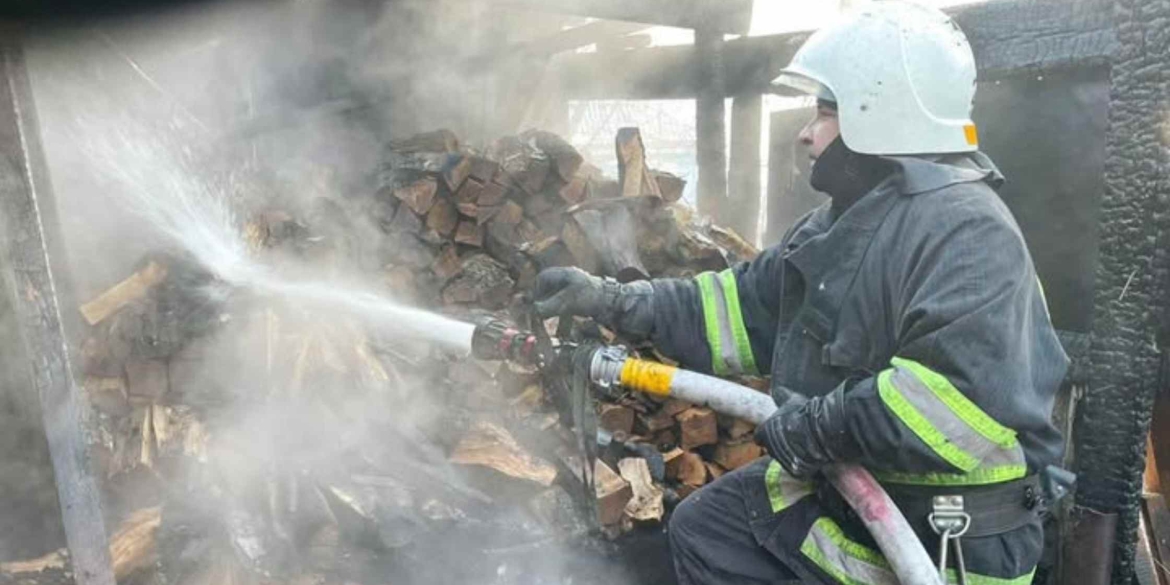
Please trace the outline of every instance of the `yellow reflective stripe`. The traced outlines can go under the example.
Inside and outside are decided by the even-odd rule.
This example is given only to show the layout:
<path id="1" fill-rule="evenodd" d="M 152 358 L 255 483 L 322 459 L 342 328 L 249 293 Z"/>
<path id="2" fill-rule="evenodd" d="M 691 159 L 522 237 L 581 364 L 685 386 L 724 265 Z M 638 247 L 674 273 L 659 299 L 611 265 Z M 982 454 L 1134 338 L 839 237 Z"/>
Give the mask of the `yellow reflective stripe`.
<path id="1" fill-rule="evenodd" d="M 893 372 L 887 369 L 878 375 L 878 387 L 879 395 L 885 405 L 916 435 L 944 460 L 965 472 L 973 471 L 981 463 L 978 459 L 956 446 L 942 433 L 913 405 L 906 399 L 890 380 Z"/>
<path id="2" fill-rule="evenodd" d="M 771 460 L 765 474 L 765 484 L 773 513 L 778 513 L 798 502 L 802 498 L 812 493 L 812 485 L 808 482 L 795 479 L 788 474 L 777 461 Z"/>
<path id="3" fill-rule="evenodd" d="M 996 467 L 979 468 L 967 473 L 961 474 L 930 473 L 918 474 L 895 472 L 874 472 L 875 477 L 883 482 L 912 485 L 933 486 L 965 486 L 994 484 L 1024 478 L 1026 474 L 1026 465 L 1008 465 Z"/>
<path id="4" fill-rule="evenodd" d="M 944 403 L 959 417 L 983 437 L 1005 449 L 1011 449 L 1016 443 L 1016 432 L 1001 425 L 984 412 L 949 382 L 946 377 L 912 360 L 895 357 L 891 361 L 892 365 L 910 370 Z"/>
<path id="5" fill-rule="evenodd" d="M 735 346 L 743 373 L 755 376 L 758 372 L 742 313 L 735 274 L 729 269 L 719 273 L 719 279 L 722 285 Z"/>
<path id="6" fill-rule="evenodd" d="M 886 561 L 880 553 L 850 540 L 832 518 L 822 517 L 817 519 L 801 546 L 801 552 L 817 566 L 838 581 L 847 585 L 898 585 L 898 580 Z"/>
<path id="7" fill-rule="evenodd" d="M 702 273 L 694 278 L 699 288 L 704 317 L 707 340 L 712 357 L 712 371 L 717 375 L 726 375 L 728 369 L 722 354 L 722 346 L 719 331 L 718 307 L 719 303 L 715 289 L 715 273 Z"/>
<path id="8" fill-rule="evenodd" d="M 898 579 L 881 553 L 851 540 L 834 520 L 823 516 L 816 520 L 802 544 L 801 552 L 818 567 L 840 583 L 847 585 L 898 585 Z M 969 585 L 1030 585 L 1035 572 L 1034 568 L 1026 574 L 1013 578 L 1000 578 L 968 573 L 966 577 Z M 958 576 L 954 569 L 948 569 L 948 583 L 958 582 Z"/>
<path id="9" fill-rule="evenodd" d="M 1027 573 L 1018 577 L 1012 578 L 998 578 L 968 573 L 967 578 L 968 585 L 1028 585 L 1032 583 L 1034 576 L 1035 568 Z M 956 572 L 952 569 L 948 569 L 948 582 L 958 582 L 958 577 Z"/>

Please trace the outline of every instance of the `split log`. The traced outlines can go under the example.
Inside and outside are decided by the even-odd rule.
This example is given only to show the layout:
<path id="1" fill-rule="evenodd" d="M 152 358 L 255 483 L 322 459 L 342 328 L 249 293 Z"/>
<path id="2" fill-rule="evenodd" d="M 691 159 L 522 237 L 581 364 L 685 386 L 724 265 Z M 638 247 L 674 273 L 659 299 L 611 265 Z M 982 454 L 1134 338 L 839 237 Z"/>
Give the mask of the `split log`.
<path id="1" fill-rule="evenodd" d="M 636 417 L 639 433 L 643 433 L 647 435 L 652 435 L 662 430 L 672 428 L 675 424 L 675 418 L 659 411 L 651 414 L 643 414 L 639 413 Z"/>
<path id="2" fill-rule="evenodd" d="M 631 486 L 624 478 L 614 471 L 604 462 L 599 459 L 595 461 L 594 477 L 597 500 L 598 521 L 601 526 L 611 526 L 617 524 L 621 521 L 627 505 L 633 498 L 633 490 Z"/>
<path id="3" fill-rule="evenodd" d="M 654 485 L 646 459 L 636 458 L 624 458 L 618 462 L 619 471 L 623 479 L 629 482 L 633 492 L 633 497 L 626 505 L 624 511 L 632 520 L 643 522 L 660 521 L 664 513 L 663 494 L 662 489 Z"/>
<path id="4" fill-rule="evenodd" d="M 588 245 L 593 252 L 582 251 L 583 256 L 596 256 L 603 274 L 612 276 L 622 282 L 649 279 L 649 274 L 639 255 L 638 235 L 639 223 L 628 205 L 620 200 L 595 204 L 590 202 L 570 213 L 565 226 L 573 225 L 572 231 L 579 232 L 583 236 L 573 236 L 578 248 Z"/>
<path id="5" fill-rule="evenodd" d="M 458 152 L 460 148 L 458 137 L 451 131 L 446 128 L 434 131 L 420 134 L 401 140 L 390 142 L 390 149 L 396 151 L 405 153 L 424 152 L 440 153 L 444 152 L 451 153 Z"/>
<path id="6" fill-rule="evenodd" d="M 576 266 L 591 274 L 597 274 L 602 271 L 600 258 L 589 237 L 576 218 L 571 218 L 565 224 L 561 233 L 561 237 L 575 261 Z"/>
<path id="7" fill-rule="evenodd" d="M 619 173 L 620 196 L 625 197 L 649 196 L 662 197 L 657 184 L 651 177 L 645 158 L 645 150 L 639 128 L 623 128 L 618 131 L 616 139 L 616 149 Z"/>
<path id="8" fill-rule="evenodd" d="M 434 177 L 426 176 L 408 185 L 394 189 L 394 195 L 416 214 L 421 216 L 426 214 L 434 202 L 438 189 L 438 182 Z"/>
<path id="9" fill-rule="evenodd" d="M 443 301 L 448 304 L 474 304 L 490 310 L 500 309 L 507 305 L 515 284 L 504 265 L 485 254 L 474 254 L 463 259 L 460 274 L 449 282 L 443 290 L 442 295 Z"/>
<path id="10" fill-rule="evenodd" d="M 491 468 L 503 474 L 514 478 L 537 483 L 545 487 L 550 486 L 556 478 L 557 470 L 553 465 L 526 452 L 505 428 L 486 422 L 480 422 L 475 424 L 471 430 L 457 445 L 450 459 L 453 463 Z"/>
<path id="11" fill-rule="evenodd" d="M 678 456 L 673 465 L 667 465 L 667 475 L 672 478 L 683 484 L 698 487 L 705 484 L 708 472 L 701 456 L 695 453 L 684 451 L 682 455 Z"/>
<path id="12" fill-rule="evenodd" d="M 445 238 L 449 238 L 457 227 L 459 219 L 459 212 L 453 204 L 445 199 L 441 199 L 433 205 L 427 215 L 426 226 Z"/>
<path id="13" fill-rule="evenodd" d="M 558 194 L 564 202 L 570 205 L 574 205 L 585 201 L 588 195 L 588 179 L 581 176 L 576 176 L 558 190 Z"/>
<path id="14" fill-rule="evenodd" d="M 157 456 L 157 436 L 154 430 L 153 406 L 148 405 L 142 413 L 142 422 L 141 427 L 139 457 L 138 463 L 147 468 L 154 468 L 155 463 Z"/>
<path id="15" fill-rule="evenodd" d="M 662 403 L 659 411 L 669 416 L 673 417 L 694 406 L 692 403 L 674 398 L 669 398 Z"/>
<path id="16" fill-rule="evenodd" d="M 484 242 L 485 231 L 484 227 L 475 222 L 469 221 L 463 221 L 458 224 L 454 240 L 458 243 L 476 247 L 482 247 Z"/>
<path id="17" fill-rule="evenodd" d="M 651 171 L 651 175 L 657 186 L 662 197 L 665 201 L 673 203 L 681 199 L 686 187 L 686 181 L 676 175 L 662 171 Z"/>
<path id="18" fill-rule="evenodd" d="M 539 372 L 535 367 L 523 365 L 510 361 L 504 361 L 500 366 L 495 375 L 495 379 L 503 395 L 509 397 L 518 395 L 531 386 L 539 384 Z"/>
<path id="19" fill-rule="evenodd" d="M 153 260 L 129 277 L 100 295 L 96 298 L 80 307 L 80 311 L 85 320 L 91 327 L 100 323 L 110 316 L 134 301 L 144 298 L 152 288 L 165 280 L 169 271 L 164 264 Z"/>
<path id="20" fill-rule="evenodd" d="M 652 437 L 652 443 L 660 450 L 669 450 L 677 447 L 678 441 L 677 435 L 672 427 L 658 432 Z"/>
<path id="21" fill-rule="evenodd" d="M 532 218 L 536 218 L 551 211 L 557 211 L 557 207 L 554 202 L 542 195 L 527 197 L 523 202 L 523 207 L 525 215 Z"/>
<path id="22" fill-rule="evenodd" d="M 474 178 L 468 178 L 463 184 L 455 193 L 455 201 L 460 204 L 467 203 L 476 203 L 490 183 L 485 183 Z M 503 192 L 501 187 L 501 193 Z"/>
<path id="23" fill-rule="evenodd" d="M 466 179 L 470 176 L 473 162 L 470 157 L 461 155 L 453 154 L 448 159 L 441 173 L 443 179 L 451 193 L 455 193 L 463 184 Z"/>
<path id="24" fill-rule="evenodd" d="M 705 445 L 718 443 L 718 432 L 716 415 L 711 409 L 699 407 L 694 407 L 680 413 L 676 417 L 680 426 L 680 447 L 686 450 Z"/>
<path id="25" fill-rule="evenodd" d="M 409 206 L 404 205 L 399 207 L 391 223 L 387 228 L 388 232 L 396 236 L 418 235 L 422 232 L 423 228 L 422 220 L 415 214 Z M 393 244 L 398 245 L 397 241 Z"/>
<path id="26" fill-rule="evenodd" d="M 679 448 L 675 447 L 662 453 L 662 455 L 666 470 L 666 477 L 669 479 L 677 479 L 678 475 L 677 473 L 682 455 L 686 452 Z"/>
<path id="27" fill-rule="evenodd" d="M 708 473 L 709 480 L 713 481 L 721 477 L 726 473 L 726 470 L 716 463 L 709 461 L 705 461 L 704 464 Z"/>
<path id="28" fill-rule="evenodd" d="M 13 582 L 24 584 L 23 576 L 33 576 L 52 571 L 64 571 L 68 566 L 68 555 L 66 549 L 59 549 L 37 558 L 21 561 L 12 561 L 0 563 L 0 576 L 6 577 L 10 576 L 18 578 Z M 39 583 L 39 580 L 30 580 L 29 583 Z M 6 583 L 7 579 L 0 581 Z"/>
<path id="29" fill-rule="evenodd" d="M 461 203 L 458 203 L 456 207 L 459 215 L 469 218 L 477 219 L 477 223 L 481 223 L 480 219 L 484 218 L 486 214 L 481 211 L 481 209 L 492 209 L 490 208 L 482 208 L 475 203 L 469 202 L 465 202 Z"/>
<path id="30" fill-rule="evenodd" d="M 741 237 L 734 231 L 714 225 L 710 225 L 709 232 L 712 240 L 720 247 L 728 251 L 732 256 L 733 261 L 738 262 L 747 262 L 753 260 L 759 253 L 758 248 L 748 242 Z"/>
<path id="31" fill-rule="evenodd" d="M 474 178 L 482 184 L 490 183 L 497 175 L 499 171 L 499 164 L 492 160 L 479 156 L 471 156 L 470 178 Z"/>
<path id="32" fill-rule="evenodd" d="M 545 394 L 542 387 L 538 384 L 530 384 L 524 388 L 522 392 L 510 400 L 509 404 L 512 408 L 515 415 L 522 417 L 528 416 L 536 413 L 544 402 Z"/>
<path id="33" fill-rule="evenodd" d="M 753 434 L 756 427 L 753 423 L 739 419 L 734 419 L 726 432 L 728 437 L 734 440 Z"/>
<path id="34" fill-rule="evenodd" d="M 109 323 L 103 323 L 101 327 L 95 329 L 92 335 L 83 342 L 81 347 L 82 369 L 85 374 L 100 377 L 122 377 L 124 368 L 124 363 L 131 353 L 131 343 L 120 336 L 111 334 Z"/>
<path id="35" fill-rule="evenodd" d="M 120 417 L 127 415 L 130 411 L 129 397 L 125 380 L 121 377 L 109 377 L 87 376 L 82 383 L 91 404 L 100 412 L 111 416 Z"/>
<path id="36" fill-rule="evenodd" d="M 561 137 L 551 132 L 533 130 L 525 133 L 522 137 L 533 141 L 536 147 L 545 153 L 553 161 L 553 166 L 562 181 L 567 182 L 571 181 L 584 162 L 584 158 L 580 154 L 573 146 Z"/>
<path id="37" fill-rule="evenodd" d="M 600 200 L 617 198 L 621 196 L 621 187 L 618 181 L 601 177 L 590 179 L 587 185 L 587 193 L 585 198 L 588 200 Z"/>
<path id="38" fill-rule="evenodd" d="M 525 242 L 529 243 L 533 254 L 539 254 L 550 245 L 550 242 L 556 242 L 558 238 L 550 236 L 542 231 L 540 228 L 530 221 L 525 220 L 516 226 L 518 236 Z"/>
<path id="39" fill-rule="evenodd" d="M 110 553 L 116 580 L 122 582 L 138 571 L 154 567 L 157 559 L 156 533 L 161 523 L 161 508 L 153 507 L 136 511 L 122 523 L 110 540 Z"/>
<path id="40" fill-rule="evenodd" d="M 481 206 L 489 207 L 501 205 L 505 201 L 508 188 L 495 182 L 489 182 L 484 184 L 478 193 L 476 203 Z"/>
<path id="41" fill-rule="evenodd" d="M 519 205 L 512 201 L 506 201 L 489 219 L 494 223 L 500 223 L 505 225 L 514 227 L 519 225 L 524 219 L 523 208 Z"/>
<path id="42" fill-rule="evenodd" d="M 534 158 L 529 161 L 528 167 L 521 172 L 513 175 L 513 179 L 520 188 L 526 193 L 534 196 L 539 195 L 552 172 L 552 163 L 546 158 Z"/>
<path id="43" fill-rule="evenodd" d="M 747 440 L 733 441 L 721 441 L 716 447 L 712 458 L 714 462 L 727 470 L 735 470 L 750 463 L 763 455 L 761 447 L 748 438 Z"/>
<path id="44" fill-rule="evenodd" d="M 148 425 L 157 449 L 157 455 L 161 457 L 171 457 L 184 456 L 200 461 L 207 461 L 207 448 L 210 437 L 206 428 L 190 407 L 184 405 L 172 406 L 154 405 L 146 410 L 150 422 L 144 425 L 143 433 L 144 437 Z"/>
<path id="45" fill-rule="evenodd" d="M 619 405 L 603 403 L 599 405 L 598 426 L 613 433 L 621 432 L 627 435 L 633 432 L 635 414 L 633 410 L 627 407 Z"/>
<path id="46" fill-rule="evenodd" d="M 156 401 L 164 396 L 169 391 L 168 368 L 166 363 L 158 360 L 142 361 L 135 360 L 127 363 L 126 368 L 127 389 L 130 397 L 152 401 Z"/>
<path id="47" fill-rule="evenodd" d="M 462 269 L 462 263 L 459 257 L 456 246 L 452 245 L 448 245 L 443 247 L 437 260 L 432 264 L 431 268 L 432 272 L 439 280 L 440 285 L 444 285 L 452 278 L 459 274 Z"/>

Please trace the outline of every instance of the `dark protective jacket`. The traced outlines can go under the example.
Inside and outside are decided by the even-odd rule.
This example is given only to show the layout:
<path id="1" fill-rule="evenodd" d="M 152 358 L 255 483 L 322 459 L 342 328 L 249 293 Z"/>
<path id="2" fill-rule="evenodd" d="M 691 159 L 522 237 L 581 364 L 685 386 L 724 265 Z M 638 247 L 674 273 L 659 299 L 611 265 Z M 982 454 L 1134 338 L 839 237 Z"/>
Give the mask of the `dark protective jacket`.
<path id="1" fill-rule="evenodd" d="M 1018 226 L 994 190 L 1003 179 L 986 155 L 978 153 L 935 158 L 889 157 L 897 171 L 833 221 L 827 204 L 801 219 L 778 246 L 766 250 L 755 260 L 718 274 L 707 273 L 690 280 L 653 281 L 654 342 L 661 351 L 692 369 L 715 374 L 771 374 L 773 388 L 784 387 L 809 396 L 821 396 L 844 384 L 848 429 L 860 450 L 859 461 L 892 490 L 905 485 L 960 489 L 1015 480 L 1059 462 L 1063 441 L 1050 420 L 1054 397 L 1069 365 L 1049 318 L 1040 283 Z M 996 546 L 1015 557 L 1005 566 L 1001 559 L 978 559 L 996 553 L 967 550 L 969 570 L 1010 578 L 1014 570 L 1031 571 L 1039 552 L 998 542 Z M 849 534 L 829 518 L 812 524 L 806 545 L 822 542 L 850 551 Z M 783 495 L 779 467 L 773 463 L 767 492 L 772 512 Z M 800 547 L 801 552 L 830 564 L 835 557 Z M 1040 545 L 1033 530 L 1024 548 Z"/>

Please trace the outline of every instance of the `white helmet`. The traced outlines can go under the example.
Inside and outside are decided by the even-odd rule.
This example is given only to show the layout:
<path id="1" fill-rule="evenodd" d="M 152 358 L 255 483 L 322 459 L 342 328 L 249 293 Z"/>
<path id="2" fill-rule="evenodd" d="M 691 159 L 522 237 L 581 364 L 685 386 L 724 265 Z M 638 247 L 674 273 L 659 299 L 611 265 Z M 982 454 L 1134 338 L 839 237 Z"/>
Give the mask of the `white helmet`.
<path id="1" fill-rule="evenodd" d="M 973 54 L 964 34 L 948 15 L 937 9 L 893 0 L 871 3 L 834 24 L 818 30 L 804 44 L 773 84 L 786 86 L 837 103 L 841 136 L 847 147 L 859 153 L 885 155 L 971 152 L 978 149 L 978 135 L 970 116 L 975 89 L 976 71 Z"/>

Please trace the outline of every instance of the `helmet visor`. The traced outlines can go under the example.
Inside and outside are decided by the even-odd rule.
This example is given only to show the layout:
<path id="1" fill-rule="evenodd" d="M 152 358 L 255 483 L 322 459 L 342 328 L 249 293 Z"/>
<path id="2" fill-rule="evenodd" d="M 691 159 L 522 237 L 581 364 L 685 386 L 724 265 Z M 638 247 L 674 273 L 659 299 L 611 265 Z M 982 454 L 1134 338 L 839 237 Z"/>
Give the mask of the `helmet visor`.
<path id="1" fill-rule="evenodd" d="M 836 102 L 836 98 L 832 91 L 826 86 L 818 81 L 808 76 L 791 70 L 784 70 L 776 79 L 771 82 L 773 87 L 783 88 L 794 91 L 800 94 L 813 96 L 819 99 Z"/>

